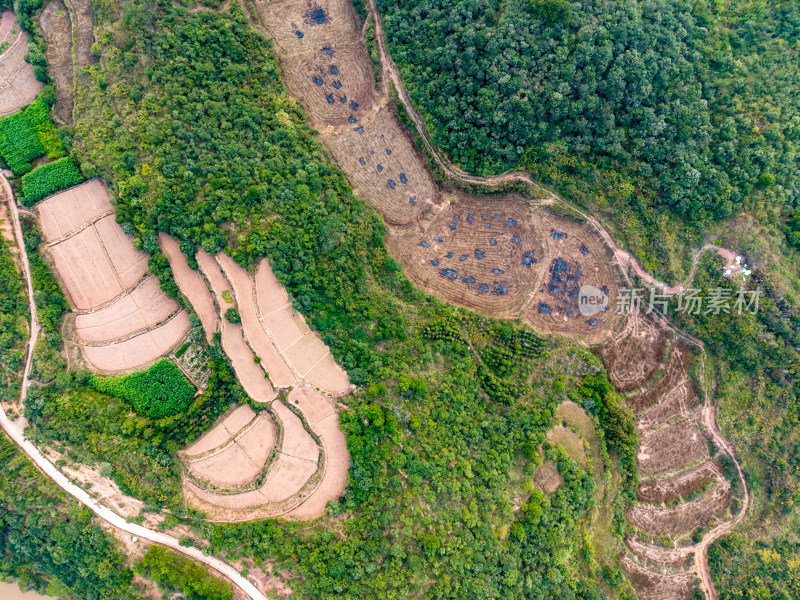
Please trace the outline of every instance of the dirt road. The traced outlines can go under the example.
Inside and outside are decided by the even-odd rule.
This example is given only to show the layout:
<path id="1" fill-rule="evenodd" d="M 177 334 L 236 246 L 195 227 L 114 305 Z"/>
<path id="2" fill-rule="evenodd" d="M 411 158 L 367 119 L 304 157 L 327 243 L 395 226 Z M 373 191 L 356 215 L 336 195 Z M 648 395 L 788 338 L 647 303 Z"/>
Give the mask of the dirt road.
<path id="1" fill-rule="evenodd" d="M 199 549 L 182 547 L 177 540 L 165 534 L 129 522 L 106 507 L 101 505 L 84 490 L 71 482 L 24 436 L 24 422 L 17 421 L 21 426 L 11 422 L 0 402 L 0 426 L 5 432 L 38 467 L 60 487 L 80 503 L 92 510 L 97 516 L 116 528 L 149 541 L 163 545 L 192 558 L 215 570 L 241 589 L 251 600 L 267 600 L 265 596 L 250 582 L 231 566 L 216 558 L 205 556 Z M 21 261 L 28 291 L 31 319 L 31 332 L 21 388 L 21 402 L 26 398 L 33 351 L 40 329 L 34 300 L 32 282 L 27 254 L 24 244 L 15 198 L 5 175 L 0 175 L 3 191 L 11 208 L 14 228 L 21 254 Z"/>
<path id="2" fill-rule="evenodd" d="M 629 286 L 631 282 L 628 272 L 632 269 L 644 283 L 661 288 L 666 294 L 682 293 L 694 278 L 701 257 L 707 250 L 715 250 L 726 262 L 726 266 L 733 264 L 736 254 L 731 250 L 707 244 L 694 253 L 692 270 L 687 280 L 673 287 L 658 280 L 645 270 L 632 255 L 618 246 L 610 234 L 596 218 L 586 213 L 532 179 L 530 175 L 521 171 L 513 171 L 490 177 L 481 177 L 468 174 L 447 160 L 432 142 L 424 120 L 414 107 L 397 67 L 386 48 L 381 18 L 375 7 L 375 0 L 369 0 L 369 16 L 373 21 L 382 64 L 384 93 L 388 94 L 388 85 L 390 80 L 406 112 L 414 123 L 417 131 L 431 156 L 442 171 L 454 181 L 472 185 L 499 187 L 509 183 L 522 182 L 532 187 L 544 197 L 578 214 L 594 227 L 612 251 L 622 270 L 623 276 Z M 705 534 L 702 540 L 693 547 L 695 570 L 701 581 L 701 588 L 707 600 L 717 600 L 717 594 L 712 581 L 707 558 L 708 547 L 715 541 L 732 530 L 746 514 L 750 504 L 750 495 L 742 469 L 734 453 L 733 447 L 720 433 L 716 423 L 715 410 L 706 394 L 703 416 L 704 427 L 715 443 L 731 457 L 743 486 L 745 494 L 740 511 L 735 517 Z M 666 316 L 662 316 L 663 322 L 677 333 L 699 347 L 705 354 L 704 343 L 673 326 Z"/>

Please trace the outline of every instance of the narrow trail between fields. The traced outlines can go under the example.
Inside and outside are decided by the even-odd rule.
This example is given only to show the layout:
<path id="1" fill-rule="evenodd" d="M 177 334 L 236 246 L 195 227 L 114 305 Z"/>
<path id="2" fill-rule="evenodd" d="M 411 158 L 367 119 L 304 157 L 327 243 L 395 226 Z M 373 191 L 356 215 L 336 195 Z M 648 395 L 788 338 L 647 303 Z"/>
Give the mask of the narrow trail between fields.
<path id="1" fill-rule="evenodd" d="M 369 0 L 367 20 L 372 19 L 383 72 L 383 92 L 387 94 L 390 80 L 404 109 L 414 125 L 428 152 L 444 174 L 455 182 L 471 185 L 497 187 L 520 182 L 530 186 L 545 198 L 577 214 L 593 226 L 611 250 L 620 266 L 627 285 L 632 283 L 628 272 L 631 268 L 645 284 L 658 287 L 668 294 L 677 294 L 686 290 L 694 278 L 701 258 L 706 251 L 713 250 L 726 261 L 726 268 L 735 262 L 736 253 L 732 250 L 708 244 L 693 253 L 691 272 L 685 281 L 672 287 L 649 274 L 632 255 L 618 246 L 612 236 L 598 220 L 534 180 L 528 173 L 521 171 L 511 171 L 498 175 L 483 177 L 469 174 L 450 162 L 434 144 L 423 118 L 414 107 L 399 70 L 386 48 L 386 43 L 381 17 L 376 8 L 375 0 Z M 711 577 L 707 554 L 709 546 L 715 541 L 732 530 L 742 520 L 750 506 L 750 494 L 743 470 L 735 454 L 732 444 L 720 433 L 716 420 L 716 413 L 706 389 L 703 412 L 703 426 L 716 445 L 731 457 L 744 490 L 742 505 L 736 516 L 704 534 L 703 539 L 691 548 L 694 559 L 694 568 L 701 581 L 701 589 L 707 600 L 717 600 L 718 596 Z M 677 328 L 664 315 L 661 322 L 701 349 L 704 361 L 706 355 L 703 342 Z"/>
<path id="2" fill-rule="evenodd" d="M 205 555 L 197 548 L 180 546 L 178 540 L 167 535 L 127 521 L 110 509 L 100 504 L 83 489 L 73 483 L 24 436 L 25 423 L 23 418 L 18 419 L 19 426 L 11 421 L 0 402 L 0 426 L 8 435 L 40 470 L 77 501 L 91 510 L 100 518 L 115 527 L 130 534 L 170 548 L 204 564 L 219 573 L 238 587 L 252 600 L 267 600 L 265 595 L 235 569 L 221 560 Z M 33 291 L 32 279 L 15 199 L 8 181 L 4 175 L 0 175 L 2 190 L 8 202 L 14 223 L 14 229 L 20 251 L 20 257 L 28 293 L 31 325 L 20 396 L 21 404 L 26 400 L 34 347 L 40 331 Z"/>

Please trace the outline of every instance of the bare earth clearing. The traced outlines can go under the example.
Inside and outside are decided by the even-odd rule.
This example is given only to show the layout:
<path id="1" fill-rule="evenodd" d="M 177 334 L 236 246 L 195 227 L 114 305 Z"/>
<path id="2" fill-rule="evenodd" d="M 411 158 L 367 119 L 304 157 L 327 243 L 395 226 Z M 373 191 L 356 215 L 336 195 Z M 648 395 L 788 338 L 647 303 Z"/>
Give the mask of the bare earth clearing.
<path id="1" fill-rule="evenodd" d="M 133 371 L 145 367 L 167 353 L 183 339 L 189 329 L 188 315 L 161 290 L 157 279 L 148 274 L 147 255 L 135 249 L 131 236 L 126 235 L 115 221 L 109 194 L 100 180 L 93 180 L 44 199 L 37 207 L 40 222 L 55 269 L 64 290 L 76 314 L 74 318 L 75 330 L 84 358 L 93 369 L 103 372 Z"/>

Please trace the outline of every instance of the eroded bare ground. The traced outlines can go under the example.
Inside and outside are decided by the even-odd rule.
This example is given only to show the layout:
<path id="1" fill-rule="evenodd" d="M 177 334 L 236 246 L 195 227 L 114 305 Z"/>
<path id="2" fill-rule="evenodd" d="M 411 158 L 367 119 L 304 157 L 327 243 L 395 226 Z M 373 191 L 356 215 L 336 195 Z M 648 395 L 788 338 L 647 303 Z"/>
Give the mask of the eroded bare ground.
<path id="1" fill-rule="evenodd" d="M 636 533 L 626 539 L 628 553 L 623 557 L 622 566 L 641 598 L 653 599 L 692 598 L 693 578 L 704 574 L 697 571 L 706 547 L 705 539 L 713 536 L 736 520 L 745 500 L 740 485 L 735 504 L 731 481 L 739 478 L 738 472 L 727 472 L 720 461 L 726 451 L 709 442 L 716 436 L 707 424 L 706 409 L 687 370 L 695 360 L 702 360 L 702 353 L 697 356 L 679 339 L 673 337 L 657 323 L 643 316 L 631 316 L 622 333 L 600 351 L 612 382 L 624 391 L 635 390 L 626 401 L 634 412 L 640 440 L 637 459 L 641 479 L 637 492 L 637 502 L 625 512 Z M 715 592 L 704 584 L 703 589 L 711 598 Z"/>
<path id="2" fill-rule="evenodd" d="M 61 0 L 53 0 L 46 5 L 39 18 L 39 23 L 46 41 L 46 49 L 45 53 L 48 66 L 48 72 L 55 82 L 56 98 L 55 111 L 59 121 L 67 125 L 72 123 L 74 73 L 72 54 L 72 26 L 67 9 Z"/>
<path id="3" fill-rule="evenodd" d="M 620 321 L 612 310 L 584 316 L 578 308 L 578 289 L 587 284 L 607 292 L 609 307 L 613 307 L 621 275 L 612 254 L 596 229 L 572 218 L 557 215 L 543 207 L 550 199 L 532 199 L 514 195 L 478 196 L 441 189 L 403 125 L 399 121 L 387 91 L 376 89 L 373 70 L 352 5 L 346 0 L 280 0 L 276 2 L 255 2 L 252 15 L 255 26 L 274 39 L 286 87 L 303 105 L 310 120 L 359 195 L 380 212 L 388 226 L 387 246 L 402 262 L 406 275 L 418 286 L 449 301 L 487 315 L 523 318 L 541 332 L 562 334 L 581 343 L 594 344 L 609 340 Z"/>

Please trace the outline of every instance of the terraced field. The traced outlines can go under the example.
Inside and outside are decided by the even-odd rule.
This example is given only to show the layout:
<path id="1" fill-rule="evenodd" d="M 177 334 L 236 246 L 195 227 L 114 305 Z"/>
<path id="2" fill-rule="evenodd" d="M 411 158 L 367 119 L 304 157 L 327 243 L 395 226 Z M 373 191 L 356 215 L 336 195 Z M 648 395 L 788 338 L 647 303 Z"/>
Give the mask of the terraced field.
<path id="1" fill-rule="evenodd" d="M 46 251 L 53 261 L 58 277 L 74 311 L 68 318 L 66 330 L 74 330 L 74 339 L 90 369 L 105 373 L 134 371 L 147 366 L 166 354 L 183 340 L 189 329 L 189 315 L 161 290 L 158 280 L 149 274 L 146 254 L 134 248 L 132 237 L 125 234 L 115 221 L 108 191 L 100 180 L 93 180 L 44 199 L 36 208 L 46 242 Z"/>
<path id="2" fill-rule="evenodd" d="M 351 390 L 347 375 L 334 361 L 328 349 L 308 327 L 302 316 L 294 310 L 265 258 L 252 275 L 223 252 L 214 257 L 199 249 L 196 254 L 199 271 L 192 270 L 174 238 L 162 234 L 159 240 L 163 253 L 168 257 L 179 289 L 196 309 L 209 340 L 217 334 L 248 396 L 264 407 L 257 415 L 250 407 L 241 407 L 220 420 L 204 437 L 181 453 L 184 466 L 184 490 L 189 503 L 219 521 L 238 521 L 280 516 L 301 521 L 324 515 L 326 504 L 342 495 L 346 484 L 349 461 L 346 439 L 340 429 L 334 398 Z M 232 323 L 223 315 L 235 307 L 242 323 Z"/>

